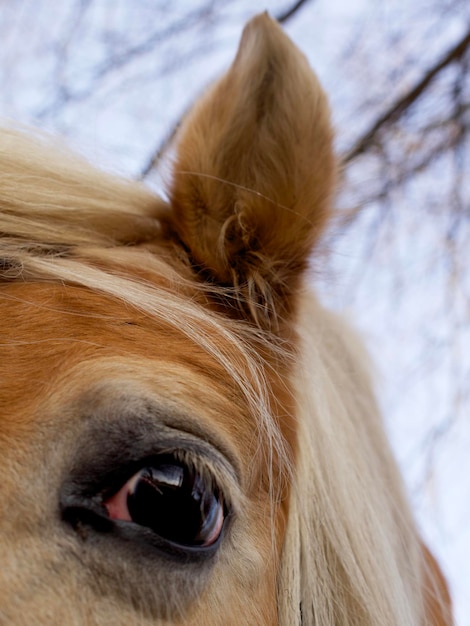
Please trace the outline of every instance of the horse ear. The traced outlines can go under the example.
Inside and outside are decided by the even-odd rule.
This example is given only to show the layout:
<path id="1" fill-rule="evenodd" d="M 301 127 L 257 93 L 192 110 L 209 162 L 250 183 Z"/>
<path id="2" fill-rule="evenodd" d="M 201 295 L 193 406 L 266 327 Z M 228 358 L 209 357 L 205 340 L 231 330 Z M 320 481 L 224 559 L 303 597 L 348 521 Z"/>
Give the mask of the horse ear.
<path id="1" fill-rule="evenodd" d="M 184 121 L 179 134 L 171 192 L 173 228 L 194 266 L 206 281 L 228 289 L 232 301 L 261 326 L 271 328 L 288 315 L 301 275 L 307 264 L 308 257 L 326 222 L 335 173 L 328 105 L 320 86 L 306 59 L 272 19 L 265 13 L 256 17 L 245 27 L 236 58 L 226 74 L 194 106 Z"/>

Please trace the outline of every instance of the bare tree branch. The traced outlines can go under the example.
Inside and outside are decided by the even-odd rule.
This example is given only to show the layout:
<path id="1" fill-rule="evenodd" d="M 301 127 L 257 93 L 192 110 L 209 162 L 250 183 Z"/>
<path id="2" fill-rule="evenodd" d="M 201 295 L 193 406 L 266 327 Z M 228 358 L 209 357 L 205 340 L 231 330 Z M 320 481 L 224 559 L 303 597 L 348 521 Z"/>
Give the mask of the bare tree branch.
<path id="1" fill-rule="evenodd" d="M 180 18 L 168 24 L 164 24 L 163 27 L 152 33 L 142 41 L 132 45 L 106 59 L 100 64 L 96 64 L 93 74 L 89 77 L 88 85 L 80 90 L 74 90 L 70 88 L 58 77 L 57 82 L 57 93 L 55 99 L 37 112 L 36 117 L 39 121 L 46 118 L 57 110 L 71 102 L 76 103 L 84 101 L 94 93 L 102 82 L 112 74 L 122 73 L 123 69 L 138 60 L 154 52 L 157 46 L 194 27 L 212 15 L 213 8 L 211 4 L 206 7 L 200 7 L 185 14 Z M 67 48 L 65 47 L 60 57 L 61 67 L 67 63 Z M 81 4 L 85 4 L 91 0 L 81 0 Z M 190 51 L 190 57 L 194 57 L 194 51 Z M 168 65 L 174 65 L 173 59 Z"/>
<path id="2" fill-rule="evenodd" d="M 161 141 L 156 149 L 151 154 L 145 165 L 142 168 L 138 177 L 138 180 L 144 180 L 155 169 L 162 158 L 170 147 L 180 127 L 182 122 L 191 107 L 188 107 L 171 128 Z"/>
<path id="3" fill-rule="evenodd" d="M 278 16 L 276 16 L 276 20 L 280 23 L 284 23 L 298 11 L 302 6 L 302 5 L 306 4 L 309 0 L 298 0 L 291 8 L 285 11 L 281 14 Z"/>
<path id="4" fill-rule="evenodd" d="M 360 138 L 349 152 L 343 157 L 343 164 L 347 164 L 366 151 L 375 140 L 378 134 L 383 128 L 397 120 L 425 91 L 433 80 L 445 67 L 458 60 L 463 56 L 470 47 L 470 31 L 468 31 L 461 40 L 442 57 L 434 66 L 429 69 L 417 84 L 389 108 L 386 112 L 382 114 L 364 135 Z"/>

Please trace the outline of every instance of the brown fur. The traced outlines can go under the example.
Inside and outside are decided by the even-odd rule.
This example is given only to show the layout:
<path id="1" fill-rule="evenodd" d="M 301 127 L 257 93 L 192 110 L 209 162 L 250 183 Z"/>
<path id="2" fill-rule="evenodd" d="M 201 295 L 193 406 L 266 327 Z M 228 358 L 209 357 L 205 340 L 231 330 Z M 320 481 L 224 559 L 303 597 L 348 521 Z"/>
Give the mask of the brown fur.
<path id="1" fill-rule="evenodd" d="M 290 307 L 311 250 L 323 229 L 330 210 L 330 200 L 335 173 L 328 108 L 322 91 L 305 58 L 273 22 L 266 28 L 268 18 L 260 15 L 246 27 L 236 59 L 228 72 L 197 104 L 188 116 L 183 127 L 174 173 L 172 196 L 176 233 L 191 252 L 191 260 L 216 282 L 234 288 L 236 297 L 260 325 L 267 326 L 278 321 Z"/>
<path id="2" fill-rule="evenodd" d="M 327 221 L 335 176 L 328 105 L 308 62 L 266 13 L 247 24 L 234 65 L 189 113 L 179 136 L 169 205 L 141 187 L 100 173 L 43 140 L 6 130 L 0 144 L 0 351 L 0 563 L 0 623 L 33 626 L 37 624 L 97 625 L 294 626 L 451 624 L 448 594 L 437 564 L 422 547 L 403 496 L 401 483 L 382 431 L 359 345 L 338 321 L 305 294 L 305 269 Z M 109 456 L 118 465 L 129 455 L 146 457 L 161 446 L 197 467 L 221 488 L 232 512 L 215 557 L 200 562 L 173 559 L 128 539 L 117 538 L 63 516 L 61 494 L 77 476 L 91 476 Z"/>

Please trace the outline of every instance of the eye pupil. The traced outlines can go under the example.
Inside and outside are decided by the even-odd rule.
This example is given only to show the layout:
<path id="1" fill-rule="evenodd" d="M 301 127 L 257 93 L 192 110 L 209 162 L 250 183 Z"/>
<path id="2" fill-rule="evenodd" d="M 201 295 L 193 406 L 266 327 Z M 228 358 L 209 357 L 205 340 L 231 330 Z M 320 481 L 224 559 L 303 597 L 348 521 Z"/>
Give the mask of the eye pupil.
<path id="1" fill-rule="evenodd" d="M 143 468 L 130 482 L 127 498 L 127 507 L 131 518 L 134 523 L 151 529 L 160 536 L 181 545 L 192 546 L 205 546 L 213 544 L 220 534 L 223 521 L 223 507 L 219 493 L 213 486 L 207 483 L 203 477 L 183 464 L 174 461 Z"/>

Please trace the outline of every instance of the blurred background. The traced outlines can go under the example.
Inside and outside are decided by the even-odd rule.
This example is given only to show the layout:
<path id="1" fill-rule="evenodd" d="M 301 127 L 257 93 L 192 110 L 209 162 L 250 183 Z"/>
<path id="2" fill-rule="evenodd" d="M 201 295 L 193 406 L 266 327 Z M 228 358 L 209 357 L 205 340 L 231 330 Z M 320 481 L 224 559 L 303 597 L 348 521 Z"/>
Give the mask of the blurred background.
<path id="1" fill-rule="evenodd" d="M 308 57 L 330 97 L 337 138 L 336 150 L 342 163 L 342 180 L 337 199 L 338 217 L 324 244 L 325 252 L 313 266 L 312 279 L 327 305 L 341 311 L 362 333 L 376 365 L 376 387 L 386 423 L 422 533 L 440 561 L 452 588 L 458 626 L 470 626 L 470 267 L 468 263 L 470 243 L 470 3 L 466 0 L 307 0 L 301 1 L 203 0 L 0 0 L 0 116 L 60 134 L 76 149 L 101 166 L 147 182 L 158 190 L 167 174 L 163 155 L 170 153 L 172 133 L 193 99 L 231 62 L 245 21 L 264 9 L 282 21 L 287 32 Z"/>

